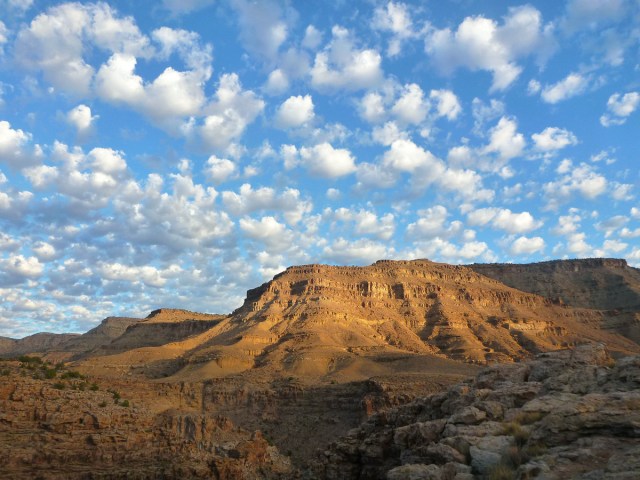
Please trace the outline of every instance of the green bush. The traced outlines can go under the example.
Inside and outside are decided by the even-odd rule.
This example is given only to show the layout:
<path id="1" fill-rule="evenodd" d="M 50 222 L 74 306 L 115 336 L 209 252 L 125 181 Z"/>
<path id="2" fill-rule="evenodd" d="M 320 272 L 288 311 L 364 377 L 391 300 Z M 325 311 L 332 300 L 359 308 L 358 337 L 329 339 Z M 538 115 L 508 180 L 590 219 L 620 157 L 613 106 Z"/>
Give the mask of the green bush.
<path id="1" fill-rule="evenodd" d="M 99 405 L 99 407 L 103 408 L 107 406 L 107 402 L 106 401 L 102 401 Z"/>
<path id="2" fill-rule="evenodd" d="M 10 374 L 10 370 L 6 369 L 2 369 L 4 370 L 0 371 L 0 376 L 9 376 Z"/>
<path id="3" fill-rule="evenodd" d="M 45 378 L 48 379 L 52 379 L 56 377 L 57 375 L 57 371 L 54 369 L 45 369 L 44 374 Z"/>
<path id="4" fill-rule="evenodd" d="M 19 361 L 26 364 L 42 364 L 42 359 L 39 357 L 33 357 L 25 355 L 22 355 L 18 357 Z"/>
<path id="5" fill-rule="evenodd" d="M 541 412 L 520 412 L 514 417 L 513 421 L 522 425 L 529 425 L 535 423 L 545 417 L 545 413 Z"/>
<path id="6" fill-rule="evenodd" d="M 92 391 L 98 391 L 99 389 L 99 387 L 94 381 L 89 388 Z"/>
<path id="7" fill-rule="evenodd" d="M 120 406 L 125 407 L 129 407 L 130 405 L 129 401 L 127 400 L 123 400 L 120 404 Z"/>
<path id="8" fill-rule="evenodd" d="M 520 424 L 512 421 L 503 425 L 502 434 L 505 435 L 509 435 L 513 436 L 515 441 L 516 445 L 521 446 L 525 444 L 528 440 L 530 435 L 528 431 L 522 428 Z"/>
<path id="9" fill-rule="evenodd" d="M 82 374 L 79 373 L 81 372 L 73 371 L 67 371 L 62 374 L 61 378 L 66 379 L 79 379 L 83 378 Z"/>
<path id="10" fill-rule="evenodd" d="M 54 383 L 53 386 L 54 389 L 63 390 L 65 389 L 65 384 L 61 382 L 56 382 L 58 383 Z"/>

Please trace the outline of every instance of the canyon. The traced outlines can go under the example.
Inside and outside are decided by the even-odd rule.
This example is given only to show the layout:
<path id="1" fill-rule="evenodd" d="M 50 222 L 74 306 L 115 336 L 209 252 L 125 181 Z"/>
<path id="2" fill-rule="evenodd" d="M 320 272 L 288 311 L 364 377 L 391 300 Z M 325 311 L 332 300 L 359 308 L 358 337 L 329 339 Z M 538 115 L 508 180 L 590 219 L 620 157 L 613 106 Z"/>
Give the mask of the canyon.
<path id="1" fill-rule="evenodd" d="M 637 396 L 640 320 L 640 271 L 617 259 L 584 259 L 523 265 L 493 264 L 461 266 L 424 261 L 380 261 L 365 267 L 293 266 L 248 293 L 242 306 L 227 316 L 163 308 L 143 319 L 110 317 L 83 335 L 39 334 L 19 340 L 0 338 L 0 446 L 0 469 L 11 478 L 490 478 L 501 467 L 509 478 L 570 478 L 549 476 L 549 465 L 565 464 L 578 449 L 592 449 L 600 460 L 581 472 L 567 465 L 570 475 L 612 470 L 615 459 L 600 452 L 608 440 L 620 446 L 620 455 L 634 456 L 640 435 Z M 550 434 L 546 422 L 563 402 L 578 411 L 602 412 L 591 404 L 618 407 L 611 419 L 626 417 L 610 428 L 592 427 L 580 412 L 571 432 Z M 533 421 L 508 427 L 525 413 Z M 554 437 L 541 451 L 540 440 Z"/>

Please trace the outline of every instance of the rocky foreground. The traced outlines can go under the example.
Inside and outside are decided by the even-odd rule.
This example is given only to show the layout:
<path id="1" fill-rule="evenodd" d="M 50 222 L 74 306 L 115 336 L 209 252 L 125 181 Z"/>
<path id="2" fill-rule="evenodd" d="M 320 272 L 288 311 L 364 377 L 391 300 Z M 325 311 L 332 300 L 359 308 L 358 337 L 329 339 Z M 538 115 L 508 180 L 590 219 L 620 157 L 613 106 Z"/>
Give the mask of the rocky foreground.
<path id="1" fill-rule="evenodd" d="M 494 479 L 640 479 L 640 357 L 627 357 L 614 361 L 602 345 L 585 345 L 576 349 L 541 354 L 531 362 L 490 367 L 482 371 L 474 380 L 463 383 L 445 392 L 422 398 L 402 407 L 374 415 L 362 425 L 331 445 L 323 454 L 311 477 L 329 479 L 449 480 Z"/>
<path id="2" fill-rule="evenodd" d="M 269 435 L 236 427 L 231 420 L 199 406 L 205 397 L 194 385 L 160 385 L 146 392 L 126 381 L 107 387 L 66 368 L 33 361 L 4 361 L 0 366 L 0 442 L 7 447 L 0 450 L 0 471 L 5 479 L 82 479 L 86 478 L 119 479 L 185 478 L 228 479 L 426 479 L 430 480 L 513 479 L 640 479 L 640 356 L 613 359 L 603 345 L 589 344 L 572 349 L 540 354 L 532 361 L 486 367 L 476 377 L 448 389 L 398 407 L 373 413 L 365 422 L 323 448 L 302 458 L 293 451 L 280 450 Z"/>

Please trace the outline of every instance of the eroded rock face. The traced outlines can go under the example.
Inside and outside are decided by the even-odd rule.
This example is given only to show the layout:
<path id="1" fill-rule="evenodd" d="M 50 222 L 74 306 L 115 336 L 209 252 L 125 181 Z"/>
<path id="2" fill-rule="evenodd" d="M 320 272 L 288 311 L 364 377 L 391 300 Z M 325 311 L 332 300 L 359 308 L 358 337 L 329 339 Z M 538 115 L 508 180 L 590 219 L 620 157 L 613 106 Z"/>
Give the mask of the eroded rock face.
<path id="1" fill-rule="evenodd" d="M 574 349 L 541 354 L 531 361 L 513 365 L 499 365 L 487 368 L 473 380 L 442 393 L 423 398 L 396 409 L 374 415 L 362 425 L 331 445 L 322 455 L 311 477 L 329 479 L 425 478 L 442 479 L 484 478 L 543 479 L 588 478 L 598 479 L 640 478 L 640 361 L 640 357 L 628 357 L 614 361 L 602 345 L 586 345 Z"/>
<path id="2" fill-rule="evenodd" d="M 253 479 L 277 478 L 292 470 L 289 460 L 282 455 L 257 432 L 252 433 L 237 427 L 227 418 L 201 411 L 201 399 L 193 389 L 174 386 L 129 384 L 125 381 L 98 385 L 80 378 L 65 378 L 61 371 L 55 379 L 34 378 L 41 368 L 26 370 L 17 362 L 2 362 L 0 369 L 0 475 L 3 479 L 82 479 L 86 478 L 131 479 L 173 478 L 234 479 L 242 478 Z"/>
<path id="3" fill-rule="evenodd" d="M 326 374 L 341 367 L 355 357 L 368 352 L 406 352 L 423 355 L 438 355 L 451 359 L 482 364 L 518 360 L 540 352 L 553 350 L 591 340 L 606 342 L 612 349 L 628 353 L 640 351 L 638 345 L 622 337 L 600 329 L 601 313 L 558 305 L 550 299 L 516 290 L 465 267 L 416 260 L 412 261 L 381 261 L 367 267 L 335 267 L 323 265 L 309 265 L 289 268 L 269 282 L 248 292 L 244 305 L 211 331 L 208 339 L 189 353 L 188 360 L 193 363 L 215 361 L 222 369 L 240 371 L 265 364 L 278 365 L 284 370 Z"/>

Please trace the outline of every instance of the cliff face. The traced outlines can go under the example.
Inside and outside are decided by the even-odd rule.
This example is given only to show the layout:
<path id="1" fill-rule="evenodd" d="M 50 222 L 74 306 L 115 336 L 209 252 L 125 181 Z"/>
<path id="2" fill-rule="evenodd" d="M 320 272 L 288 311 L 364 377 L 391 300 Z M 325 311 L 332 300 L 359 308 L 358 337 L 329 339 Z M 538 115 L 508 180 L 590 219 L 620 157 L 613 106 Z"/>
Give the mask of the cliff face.
<path id="1" fill-rule="evenodd" d="M 640 344 L 640 270 L 629 266 L 625 260 L 617 259 L 598 258 L 596 259 L 564 260 L 521 265 L 507 264 L 477 264 L 468 266 L 475 271 L 523 291 L 537 294 L 573 307 L 600 310 L 602 317 L 601 327 L 606 330 L 617 333 Z"/>
<path id="2" fill-rule="evenodd" d="M 640 270 L 629 266 L 625 260 L 619 259 L 595 258 L 597 259 L 561 260 L 528 264 L 480 264 L 468 265 L 471 269 L 483 275 L 490 277 L 519 290 L 533 293 L 561 301 L 570 306 L 600 310 L 627 310 L 640 311 Z"/>
<path id="3" fill-rule="evenodd" d="M 480 363 L 521 359 L 542 351 L 552 350 L 590 340 L 607 342 L 615 351 L 638 351 L 638 345 L 623 338 L 600 330 L 601 313 L 558 305 L 548 298 L 514 289 L 465 267 L 422 261 L 382 261 L 368 267 L 339 267 L 312 265 L 289 268 L 269 282 L 248 292 L 244 305 L 207 333 L 207 338 L 185 356 L 189 364 L 210 363 L 209 374 L 218 368 L 220 376 L 266 365 L 301 375 L 324 375 L 356 368 L 354 363 L 386 354 L 436 355 L 456 360 Z"/>
<path id="4" fill-rule="evenodd" d="M 37 333 L 17 340 L 3 338 L 4 341 L 0 342 L 0 354 L 10 356 L 15 356 L 32 353 L 44 353 L 56 350 L 60 348 L 67 342 L 80 336 L 79 335 L 71 334 Z"/>

